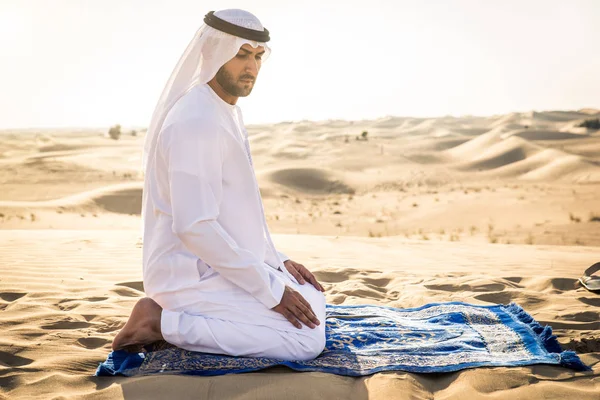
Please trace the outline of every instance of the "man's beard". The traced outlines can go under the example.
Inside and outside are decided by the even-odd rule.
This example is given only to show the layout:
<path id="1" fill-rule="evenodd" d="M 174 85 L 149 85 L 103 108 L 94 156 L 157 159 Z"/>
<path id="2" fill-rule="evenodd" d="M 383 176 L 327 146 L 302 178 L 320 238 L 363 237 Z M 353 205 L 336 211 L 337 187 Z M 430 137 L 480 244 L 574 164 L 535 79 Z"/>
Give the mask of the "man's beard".
<path id="1" fill-rule="evenodd" d="M 252 91 L 255 79 L 252 75 L 242 75 L 238 78 L 241 80 L 244 79 L 248 79 L 254 81 L 250 84 L 241 84 L 244 86 L 240 86 L 236 80 L 223 66 L 219 70 L 216 75 L 216 80 L 223 89 L 229 94 L 236 97 L 244 97 L 249 95 Z"/>

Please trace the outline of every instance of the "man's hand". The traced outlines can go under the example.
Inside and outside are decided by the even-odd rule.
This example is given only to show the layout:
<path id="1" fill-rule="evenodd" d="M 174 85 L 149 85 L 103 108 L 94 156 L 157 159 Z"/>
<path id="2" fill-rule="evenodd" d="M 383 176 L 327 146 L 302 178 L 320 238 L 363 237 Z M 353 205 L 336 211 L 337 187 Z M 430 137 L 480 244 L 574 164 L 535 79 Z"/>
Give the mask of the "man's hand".
<path id="1" fill-rule="evenodd" d="M 287 320 L 291 322 L 296 328 L 301 329 L 302 327 L 300 320 L 309 327 L 313 329 L 320 324 L 309 303 L 304 299 L 300 293 L 288 286 L 286 286 L 280 303 L 271 309 L 285 316 Z"/>
<path id="2" fill-rule="evenodd" d="M 322 286 L 317 280 L 315 276 L 303 265 L 295 262 L 291 260 L 288 260 L 283 263 L 287 269 L 296 279 L 300 284 L 305 284 L 308 280 L 318 291 L 324 292 L 324 288 Z"/>

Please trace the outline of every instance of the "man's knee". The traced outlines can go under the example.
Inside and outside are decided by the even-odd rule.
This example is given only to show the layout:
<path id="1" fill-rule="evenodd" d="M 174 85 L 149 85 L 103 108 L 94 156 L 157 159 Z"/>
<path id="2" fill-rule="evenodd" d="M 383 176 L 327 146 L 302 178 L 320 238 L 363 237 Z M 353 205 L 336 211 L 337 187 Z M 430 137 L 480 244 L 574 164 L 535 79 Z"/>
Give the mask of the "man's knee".
<path id="1" fill-rule="evenodd" d="M 317 357 L 321 354 L 325 346 L 326 339 L 324 329 L 320 329 L 318 327 L 313 330 L 311 330 L 310 334 L 304 335 L 298 335 L 298 339 L 299 345 L 295 355 L 296 360 L 300 360 L 303 361 L 315 359 Z M 307 329 L 305 326 L 303 329 Z"/>

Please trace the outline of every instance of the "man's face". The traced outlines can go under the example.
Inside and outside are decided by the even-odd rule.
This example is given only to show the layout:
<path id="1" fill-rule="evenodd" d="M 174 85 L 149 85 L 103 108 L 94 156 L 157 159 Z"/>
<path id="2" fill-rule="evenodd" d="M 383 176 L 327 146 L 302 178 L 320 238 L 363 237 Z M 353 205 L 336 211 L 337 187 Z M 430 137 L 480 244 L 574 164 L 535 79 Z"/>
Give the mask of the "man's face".
<path id="1" fill-rule="evenodd" d="M 220 86 L 229 94 L 236 97 L 244 97 L 249 95 L 252 90 L 259 71 L 261 67 L 262 57 L 266 50 L 261 46 L 254 48 L 248 44 L 244 44 L 239 50 L 237 55 L 221 67 L 216 75 L 216 79 Z"/>

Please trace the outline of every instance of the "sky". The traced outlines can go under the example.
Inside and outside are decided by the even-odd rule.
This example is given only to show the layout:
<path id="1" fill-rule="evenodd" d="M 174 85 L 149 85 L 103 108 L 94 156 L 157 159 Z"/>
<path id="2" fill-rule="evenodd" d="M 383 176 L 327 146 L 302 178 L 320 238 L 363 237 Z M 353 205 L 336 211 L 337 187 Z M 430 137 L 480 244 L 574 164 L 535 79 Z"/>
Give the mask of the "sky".
<path id="1" fill-rule="evenodd" d="M 317 0 L 200 1 L 196 0 L 0 0 L 0 129 L 36 127 L 103 127 L 118 123 L 124 126 L 147 126 L 160 92 L 179 58 L 208 11 L 230 8 L 244 8 L 256 15 L 271 33 L 272 56 L 262 66 L 253 94 L 239 101 L 246 123 L 272 123 L 284 121 L 342 119 L 352 120 L 371 119 L 392 115 L 422 117 L 501 114 L 516 111 L 600 108 L 600 1 L 594 0 Z"/>

